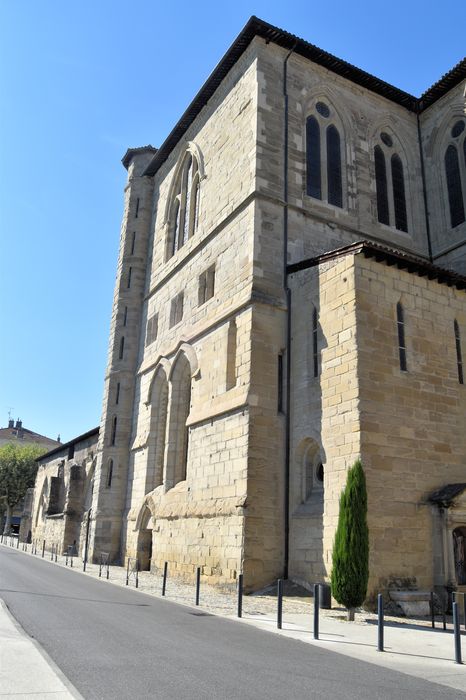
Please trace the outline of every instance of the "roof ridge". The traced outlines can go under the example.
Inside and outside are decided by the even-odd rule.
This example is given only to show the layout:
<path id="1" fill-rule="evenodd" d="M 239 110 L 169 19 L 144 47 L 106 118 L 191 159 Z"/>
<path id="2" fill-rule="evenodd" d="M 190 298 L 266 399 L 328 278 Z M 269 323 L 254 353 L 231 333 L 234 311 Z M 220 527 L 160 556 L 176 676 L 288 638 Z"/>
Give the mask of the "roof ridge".
<path id="1" fill-rule="evenodd" d="M 466 59 L 461 61 L 430 88 L 419 98 L 410 94 L 334 55 L 299 37 L 268 23 L 253 15 L 251 17 L 207 78 L 180 118 L 150 161 L 143 174 L 149 176 L 153 176 L 161 166 L 197 116 L 213 95 L 223 80 L 245 51 L 255 36 L 259 36 L 267 42 L 272 42 L 301 56 L 385 98 L 402 106 L 411 112 L 418 113 L 428 107 L 466 77 Z M 128 157 L 128 151 L 123 160 Z"/>

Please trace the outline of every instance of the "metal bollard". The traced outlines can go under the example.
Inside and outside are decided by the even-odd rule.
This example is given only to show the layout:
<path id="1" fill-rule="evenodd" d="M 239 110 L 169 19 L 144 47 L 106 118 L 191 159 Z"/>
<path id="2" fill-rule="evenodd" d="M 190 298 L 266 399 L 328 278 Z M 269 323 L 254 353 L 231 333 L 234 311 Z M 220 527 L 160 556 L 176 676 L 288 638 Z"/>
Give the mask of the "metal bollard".
<path id="1" fill-rule="evenodd" d="M 135 584 L 135 588 L 138 588 L 138 578 L 139 566 L 138 559 L 136 559 L 136 569 Z"/>
<path id="2" fill-rule="evenodd" d="M 238 579 L 238 588 L 237 592 L 238 596 L 237 605 L 237 617 L 240 618 L 242 617 L 242 607 L 243 585 L 243 574 L 239 574 Z"/>
<path id="3" fill-rule="evenodd" d="M 47 541 L 43 540 L 42 553 L 42 558 L 44 558 L 45 550 L 45 546 L 46 542 Z"/>
<path id="4" fill-rule="evenodd" d="M 129 569 L 130 561 L 129 557 L 127 562 L 126 579 L 126 586 L 128 586 L 129 580 Z"/>
<path id="5" fill-rule="evenodd" d="M 434 604 L 434 595 L 432 591 L 430 594 L 430 603 L 431 619 L 431 623 L 432 629 L 435 629 L 435 623 Z"/>
<path id="6" fill-rule="evenodd" d="M 319 585 L 314 583 L 314 616 L 313 635 L 315 640 L 319 640 L 319 610 L 320 606 L 319 593 Z"/>
<path id="7" fill-rule="evenodd" d="M 167 575 L 168 569 L 168 562 L 164 562 L 163 578 L 162 585 L 162 596 L 165 596 L 166 590 Z"/>
<path id="8" fill-rule="evenodd" d="M 377 650 L 383 652 L 384 650 L 384 619 L 383 598 L 383 594 L 378 594 L 378 645 Z"/>
<path id="9" fill-rule="evenodd" d="M 19 549 L 19 534 L 18 536 L 16 548 Z"/>
<path id="10" fill-rule="evenodd" d="M 277 585 L 277 628 L 282 630 L 282 619 L 283 597 L 283 580 L 278 578 Z"/>
<path id="11" fill-rule="evenodd" d="M 458 606 L 457 602 L 453 602 L 453 614 L 454 634 L 455 656 L 455 663 L 462 664 L 461 643 L 461 636 L 459 615 Z"/>
<path id="12" fill-rule="evenodd" d="M 197 566 L 196 575 L 196 584 L 195 605 L 199 607 L 200 589 L 200 584 L 201 568 Z"/>

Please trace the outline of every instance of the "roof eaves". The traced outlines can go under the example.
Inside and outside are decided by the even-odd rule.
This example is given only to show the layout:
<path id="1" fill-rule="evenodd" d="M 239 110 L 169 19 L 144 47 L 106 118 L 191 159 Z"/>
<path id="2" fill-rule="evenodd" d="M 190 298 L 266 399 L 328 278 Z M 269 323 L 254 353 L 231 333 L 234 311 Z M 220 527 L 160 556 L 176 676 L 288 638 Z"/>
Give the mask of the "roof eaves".
<path id="1" fill-rule="evenodd" d="M 429 279 L 436 280 L 440 284 L 444 284 L 455 287 L 459 290 L 466 290 L 466 277 L 456 272 L 439 267 L 419 257 L 380 244 L 364 240 L 333 250 L 316 257 L 300 261 L 287 266 L 287 273 L 291 274 L 320 265 L 328 261 L 351 254 L 363 254 L 367 258 L 374 258 L 376 262 L 384 262 L 389 265 L 395 265 L 400 269 L 405 269 L 407 272 L 417 274 L 421 277 L 425 276 Z"/>
<path id="2" fill-rule="evenodd" d="M 39 462 L 63 450 L 65 450 L 69 447 L 85 440 L 94 435 L 99 433 L 100 428 L 98 427 L 92 429 L 65 443 L 60 444 L 60 445 L 39 457 L 34 461 Z"/>
<path id="3" fill-rule="evenodd" d="M 419 112 L 431 106 L 436 101 L 464 80 L 466 80 L 466 56 L 454 66 L 449 72 L 444 75 L 426 91 L 421 96 L 419 99 Z"/>
<path id="4" fill-rule="evenodd" d="M 155 154 L 143 174 L 152 177 L 161 166 L 197 116 L 213 95 L 230 70 L 246 49 L 254 37 L 258 36 L 306 58 L 351 81 L 404 107 L 410 111 L 418 113 L 431 104 L 453 87 L 465 77 L 466 65 L 464 59 L 439 81 L 426 91 L 420 99 L 402 90 L 292 34 L 270 24 L 256 17 L 252 16 L 207 79 L 164 142 Z"/>
<path id="5" fill-rule="evenodd" d="M 159 149 L 145 170 L 144 175 L 154 175 L 202 109 L 207 103 L 230 70 L 246 49 L 255 36 L 259 36 L 268 42 L 272 42 L 288 50 L 292 49 L 298 54 L 336 73 L 415 111 L 417 102 L 415 97 L 391 85 L 313 45 L 294 35 L 267 23 L 253 15 L 228 50 L 211 73 L 182 116 Z"/>

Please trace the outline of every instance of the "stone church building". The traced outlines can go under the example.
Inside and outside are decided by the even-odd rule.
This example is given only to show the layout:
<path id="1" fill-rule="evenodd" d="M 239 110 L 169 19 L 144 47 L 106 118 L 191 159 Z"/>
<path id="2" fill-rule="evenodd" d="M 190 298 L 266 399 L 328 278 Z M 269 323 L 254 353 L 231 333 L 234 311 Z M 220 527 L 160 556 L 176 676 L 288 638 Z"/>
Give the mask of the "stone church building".
<path id="1" fill-rule="evenodd" d="M 129 148 L 122 161 L 128 171 L 101 421 L 92 476 L 92 496 L 82 496 L 79 517 L 88 524 L 88 552 L 96 559 L 103 550 L 115 560 L 138 556 L 141 568 L 157 570 L 168 560 L 172 574 L 191 578 L 198 565 L 206 582 L 231 586 L 241 571 L 248 591 L 259 588 L 284 575 L 305 584 L 328 579 L 341 491 L 349 468 L 359 456 L 366 471 L 370 538 L 369 598 L 393 579 L 414 582 L 422 589 L 466 584 L 466 395 L 464 358 L 466 351 L 466 61 L 462 61 L 418 99 L 296 37 L 252 17 L 160 147 Z M 48 515 L 37 488 L 32 521 L 40 528 Z M 47 456 L 41 460 L 41 494 L 47 469 Z M 74 466 L 73 458 L 63 460 L 63 477 Z"/>

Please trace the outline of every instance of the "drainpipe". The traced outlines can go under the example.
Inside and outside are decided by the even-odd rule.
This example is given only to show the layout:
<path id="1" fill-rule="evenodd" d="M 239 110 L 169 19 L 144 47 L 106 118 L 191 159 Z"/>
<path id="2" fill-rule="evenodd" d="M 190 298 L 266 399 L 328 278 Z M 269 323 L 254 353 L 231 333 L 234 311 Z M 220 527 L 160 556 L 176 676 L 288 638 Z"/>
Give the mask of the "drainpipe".
<path id="1" fill-rule="evenodd" d="M 423 195 L 425 216 L 426 226 L 426 231 L 428 247 L 429 259 L 431 263 L 433 262 L 432 243 L 431 245 L 430 227 L 428 213 L 427 197 L 426 184 L 425 171 L 424 156 L 422 147 L 421 132 L 420 120 L 419 113 L 416 114 L 417 122 L 417 126 L 419 147 L 420 155 L 421 169 L 421 173 L 423 188 Z"/>
<path id="2" fill-rule="evenodd" d="M 283 254 L 283 277 L 286 300 L 287 317 L 286 340 L 286 401 L 285 424 L 285 461 L 284 506 L 285 528 L 284 563 L 283 578 L 288 580 L 289 558 L 289 504 L 290 482 L 290 405 L 291 383 L 290 375 L 291 369 L 291 291 L 288 286 L 287 258 L 288 254 L 288 103 L 287 80 L 287 63 L 296 46 L 296 41 L 284 59 L 283 72 L 284 118 L 284 193 Z"/>

